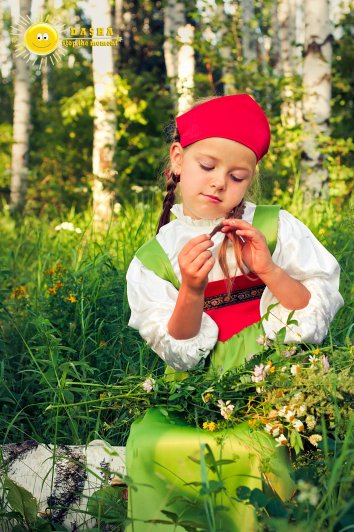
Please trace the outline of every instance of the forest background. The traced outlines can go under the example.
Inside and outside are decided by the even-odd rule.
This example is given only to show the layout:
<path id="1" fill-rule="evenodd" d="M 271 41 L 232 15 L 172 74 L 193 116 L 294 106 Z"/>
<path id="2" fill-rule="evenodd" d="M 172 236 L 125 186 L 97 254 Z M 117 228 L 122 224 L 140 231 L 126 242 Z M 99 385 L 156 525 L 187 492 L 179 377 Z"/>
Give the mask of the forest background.
<path id="1" fill-rule="evenodd" d="M 344 346 L 351 332 L 351 249 L 353 229 L 351 190 L 353 172 L 354 56 L 353 46 L 354 16 L 349 4 L 318 0 L 309 2 L 268 0 L 241 2 L 151 2 L 147 0 L 123 2 L 38 2 L 22 1 L 1 2 L 0 167 L 0 188 L 2 197 L 0 270 L 1 282 L 1 419 L 0 426 L 3 442 L 34 438 L 40 441 L 86 442 L 94 433 L 110 438 L 118 430 L 124 443 L 131 417 L 127 411 L 101 420 L 101 412 L 89 413 L 84 396 L 64 388 L 69 376 L 84 382 L 90 379 L 109 384 L 126 375 L 144 375 L 160 365 L 135 331 L 127 327 L 129 312 L 125 295 L 125 271 L 137 248 L 154 234 L 164 194 L 164 163 L 168 148 L 168 133 L 175 114 L 187 108 L 195 98 L 239 92 L 249 92 L 266 109 L 272 128 L 272 146 L 260 169 L 261 188 L 255 191 L 256 202 L 277 203 L 305 222 L 342 265 L 341 290 L 347 306 L 339 311 L 327 340 Z M 61 47 L 47 58 L 31 55 L 18 46 L 23 31 L 32 23 L 44 19 L 58 27 L 63 41 L 74 27 L 78 35 L 89 35 L 89 28 L 113 28 L 113 34 L 122 38 L 118 46 L 84 47 Z M 75 403 L 82 400 L 82 405 L 69 414 L 70 425 L 58 423 L 57 412 L 44 410 L 54 402 Z"/>
<path id="2" fill-rule="evenodd" d="M 309 523 L 310 530 L 347 530 L 350 500 L 348 448 L 351 431 L 347 421 L 351 396 L 349 373 L 353 309 L 352 292 L 353 207 L 352 199 L 354 132 L 354 13 L 351 1 L 323 0 L 205 0 L 161 1 L 139 0 L 91 1 L 51 0 L 0 0 L 0 234 L 0 443 L 5 444 L 34 440 L 45 443 L 81 445 L 99 437 L 113 445 L 124 445 L 132 423 L 153 400 L 142 388 L 143 379 L 163 376 L 164 365 L 127 324 L 130 314 L 126 299 L 125 272 L 136 250 L 155 233 L 164 195 L 165 179 L 164 171 L 172 120 L 200 97 L 248 92 L 264 107 L 271 123 L 272 147 L 260 166 L 260 185 L 253 192 L 256 203 L 278 204 L 304 222 L 341 264 L 340 290 L 346 302 L 332 323 L 321 350 L 333 366 L 327 377 L 320 374 L 297 385 L 322 402 L 321 443 L 315 452 L 304 436 L 297 467 L 320 486 L 322 498 L 314 514 L 308 503 L 295 518 L 300 502 L 295 502 L 288 518 Z M 25 29 L 43 19 L 54 26 L 59 32 L 59 47 L 45 58 L 31 54 L 22 46 Z M 118 46 L 63 45 L 73 34 L 86 40 L 98 36 L 96 28 L 104 28 L 103 40 L 119 36 Z M 179 399 L 182 410 L 189 395 L 200 392 L 192 377 Z M 303 345 L 298 357 L 320 356 L 318 347 Z M 177 401 L 175 391 L 166 390 L 159 381 L 165 401 Z M 300 452 L 302 441 L 293 429 L 292 447 Z M 271 352 L 282 357 L 279 345 Z"/>

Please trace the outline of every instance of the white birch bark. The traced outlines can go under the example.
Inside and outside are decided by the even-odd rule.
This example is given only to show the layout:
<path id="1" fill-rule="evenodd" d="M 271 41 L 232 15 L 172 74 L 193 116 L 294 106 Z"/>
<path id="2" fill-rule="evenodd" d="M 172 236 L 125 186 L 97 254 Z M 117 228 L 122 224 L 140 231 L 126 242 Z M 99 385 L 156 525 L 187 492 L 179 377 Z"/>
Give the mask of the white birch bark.
<path id="1" fill-rule="evenodd" d="M 301 105 L 295 102 L 295 98 L 293 88 L 294 77 L 297 71 L 297 63 L 299 60 L 295 45 L 296 43 L 296 0 L 279 0 L 277 12 L 278 17 L 279 51 L 279 58 L 278 71 L 284 79 L 284 84 L 282 94 L 281 116 L 283 125 L 292 127 L 301 122 Z"/>
<path id="2" fill-rule="evenodd" d="M 12 163 L 11 188 L 11 213 L 22 212 L 25 205 L 28 171 L 29 128 L 30 114 L 30 70 L 29 65 L 23 57 L 19 55 L 15 55 L 14 60 L 15 71 L 14 88 L 14 105 L 13 128 Z M 29 16 L 31 0 L 17 0 L 11 4 L 13 19 L 13 24 L 17 24 L 19 15 L 23 17 Z"/>
<path id="3" fill-rule="evenodd" d="M 114 5 L 114 18 L 113 22 L 114 34 L 121 37 L 123 32 L 123 0 L 115 0 Z M 118 75 L 119 71 L 118 65 L 120 51 L 118 46 L 114 46 L 113 49 L 114 73 Z"/>
<path id="4" fill-rule="evenodd" d="M 8 51 L 9 49 L 9 37 L 5 31 L 4 16 L 4 9 L 3 0 L 0 0 L 0 60 L 1 76 L 3 80 L 7 79 L 10 73 L 11 69 L 11 63 Z"/>
<path id="5" fill-rule="evenodd" d="M 247 64 L 257 59 L 257 36 L 254 28 L 252 22 L 255 16 L 254 13 L 254 0 L 240 0 L 241 12 L 242 41 L 242 47 L 243 55 L 244 59 Z"/>
<path id="6" fill-rule="evenodd" d="M 111 185 L 116 172 L 114 168 L 113 159 L 115 148 L 116 113 L 115 88 L 113 74 L 113 54 L 111 46 L 92 46 L 94 92 L 95 96 L 94 105 L 93 159 L 93 173 L 94 177 L 93 188 L 93 202 L 94 222 L 98 225 L 108 222 L 112 214 L 113 192 L 106 187 Z M 91 0 L 90 7 L 93 27 L 109 28 L 111 24 L 111 13 L 109 0 Z"/>
<path id="7" fill-rule="evenodd" d="M 234 69 L 235 58 L 231 46 L 227 44 L 230 27 L 230 23 L 225 12 L 225 8 L 224 3 L 216 5 L 216 11 L 220 25 L 220 54 L 222 61 L 222 77 L 224 88 L 224 95 L 230 95 L 236 93 Z"/>
<path id="8" fill-rule="evenodd" d="M 330 105 L 331 95 L 331 77 L 332 37 L 330 29 L 329 10 L 329 0 L 305 0 L 305 43 L 304 76 L 303 80 L 304 86 L 303 108 L 304 118 L 303 127 L 304 135 L 301 180 L 305 204 L 318 197 L 328 198 L 328 173 L 323 164 L 323 156 L 320 152 L 318 138 L 320 134 L 329 134 L 329 122 L 331 111 Z"/>
<path id="9" fill-rule="evenodd" d="M 185 23 L 185 16 L 184 5 L 180 2 L 175 2 L 172 0 L 167 0 L 166 5 L 163 10 L 164 22 L 164 43 L 163 45 L 165 64 L 167 76 L 169 82 L 171 95 L 177 104 L 178 99 L 177 94 L 178 62 L 178 56 L 177 37 L 178 29 L 184 27 Z"/>
<path id="10" fill-rule="evenodd" d="M 187 23 L 185 26 L 178 28 L 178 39 L 180 45 L 178 51 L 178 71 L 177 82 L 178 104 L 178 114 L 181 114 L 191 108 L 193 101 L 194 77 L 195 64 L 193 44 L 194 32 L 194 27 Z"/>
<path id="11" fill-rule="evenodd" d="M 52 519 L 57 523 L 64 525 L 66 529 L 72 531 L 83 528 L 88 529 L 97 527 L 97 521 L 85 514 L 88 498 L 103 485 L 106 477 L 111 485 L 117 485 L 120 477 L 126 475 L 125 462 L 125 447 L 111 447 L 101 440 L 94 440 L 86 446 L 56 446 L 39 444 L 35 441 L 31 440 L 16 444 L 3 445 L 0 449 L 2 460 L 0 466 L 0 473 L 2 477 L 5 472 L 11 480 L 31 493 L 39 503 L 39 511 L 44 513 L 50 509 Z M 0 491 L 0 497 L 6 495 Z"/>

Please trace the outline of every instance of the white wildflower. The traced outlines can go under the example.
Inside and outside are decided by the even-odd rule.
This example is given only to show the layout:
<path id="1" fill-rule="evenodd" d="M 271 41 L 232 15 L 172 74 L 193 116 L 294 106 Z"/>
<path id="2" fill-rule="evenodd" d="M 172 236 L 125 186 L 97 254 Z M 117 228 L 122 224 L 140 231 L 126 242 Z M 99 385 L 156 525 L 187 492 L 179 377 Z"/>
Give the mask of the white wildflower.
<path id="1" fill-rule="evenodd" d="M 298 419 L 294 419 L 292 423 L 294 427 L 297 432 L 300 432 L 304 430 L 304 425 L 302 421 Z"/>
<path id="2" fill-rule="evenodd" d="M 284 366 L 281 368 L 281 372 L 283 373 L 286 372 L 288 368 L 286 367 L 288 366 Z"/>
<path id="3" fill-rule="evenodd" d="M 319 500 L 320 496 L 319 491 L 317 487 L 305 481 L 300 479 L 297 484 L 300 491 L 300 492 L 297 498 L 299 502 L 309 502 L 312 506 L 316 506 Z"/>
<path id="4" fill-rule="evenodd" d="M 324 370 L 327 371 L 331 368 L 330 367 L 329 361 L 327 356 L 323 355 L 321 359 L 321 363 L 323 367 Z"/>
<path id="5" fill-rule="evenodd" d="M 75 228 L 72 222 L 64 222 L 55 227 L 55 231 L 59 231 L 63 230 L 70 231 L 78 233 L 80 233 L 82 232 L 80 228 Z"/>
<path id="6" fill-rule="evenodd" d="M 115 203 L 113 209 L 114 213 L 118 214 L 121 210 L 122 206 L 120 203 Z"/>
<path id="7" fill-rule="evenodd" d="M 265 336 L 261 335 L 256 339 L 256 342 L 264 347 L 269 347 L 272 345 L 272 341 L 264 335 Z"/>
<path id="8" fill-rule="evenodd" d="M 292 365 L 290 370 L 292 375 L 296 376 L 297 375 L 300 373 L 301 368 L 299 364 L 294 364 L 296 365 Z"/>
<path id="9" fill-rule="evenodd" d="M 226 404 L 223 400 L 219 399 L 217 404 L 220 409 L 221 416 L 225 418 L 225 419 L 229 419 L 235 407 L 234 406 L 231 402 L 230 400 L 226 401 Z"/>
<path id="10" fill-rule="evenodd" d="M 313 430 L 315 428 L 316 424 L 316 420 L 314 416 L 312 415 L 308 415 L 305 421 L 307 426 L 309 430 Z"/>
<path id="11" fill-rule="evenodd" d="M 260 365 L 256 365 L 253 370 L 253 375 L 251 378 L 252 382 L 259 382 L 265 380 L 266 376 L 269 371 L 272 365 L 266 364 L 267 365 L 261 364 Z"/>
<path id="12" fill-rule="evenodd" d="M 314 446 L 316 447 L 318 446 L 318 442 L 322 441 L 322 436 L 317 434 L 314 434 L 309 437 L 309 439 L 310 443 Z"/>
<path id="13" fill-rule="evenodd" d="M 156 380 L 150 377 L 146 379 L 142 384 L 143 389 L 148 393 L 152 391 L 154 388 L 154 387 Z"/>
<path id="14" fill-rule="evenodd" d="M 297 415 L 300 417 L 305 415 L 307 410 L 307 408 L 306 404 L 304 404 L 300 405 L 297 409 Z"/>
<path id="15" fill-rule="evenodd" d="M 319 361 L 317 357 L 313 355 L 310 355 L 309 358 L 310 363 L 311 361 L 311 366 L 309 367 L 314 368 L 315 368 L 317 363 L 319 362 L 317 361 Z"/>
<path id="16" fill-rule="evenodd" d="M 265 425 L 264 430 L 268 433 L 270 434 L 271 433 L 273 429 L 273 425 L 268 423 L 268 424 Z"/>
<path id="17" fill-rule="evenodd" d="M 277 442 L 277 447 L 283 445 L 287 445 L 288 442 L 286 438 L 282 433 L 278 438 L 275 438 L 275 439 L 278 443 Z"/>
<path id="18" fill-rule="evenodd" d="M 285 414 L 285 417 L 287 421 L 291 422 L 295 419 L 295 415 L 296 415 L 295 411 L 288 409 Z"/>
<path id="19" fill-rule="evenodd" d="M 143 187 L 142 187 L 138 185 L 132 185 L 130 189 L 138 194 L 142 192 L 143 191 Z"/>
<path id="20" fill-rule="evenodd" d="M 280 435 L 280 428 L 281 427 L 277 426 L 273 428 L 271 433 L 273 437 L 276 437 Z"/>

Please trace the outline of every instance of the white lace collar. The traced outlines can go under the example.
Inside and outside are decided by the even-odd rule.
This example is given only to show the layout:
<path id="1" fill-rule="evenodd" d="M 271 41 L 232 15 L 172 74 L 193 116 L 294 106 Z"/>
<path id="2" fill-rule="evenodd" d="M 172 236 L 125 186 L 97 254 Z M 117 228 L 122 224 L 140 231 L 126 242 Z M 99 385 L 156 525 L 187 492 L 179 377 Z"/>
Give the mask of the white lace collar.
<path id="1" fill-rule="evenodd" d="M 187 215 L 183 214 L 183 204 L 176 204 L 171 208 L 171 212 L 175 215 L 179 222 L 189 226 L 200 227 L 204 226 L 205 227 L 212 227 L 216 225 L 222 221 L 224 217 L 213 219 L 194 219 Z"/>
<path id="2" fill-rule="evenodd" d="M 179 222 L 189 226 L 200 227 L 213 227 L 222 221 L 224 217 L 213 219 L 194 219 L 187 215 L 183 214 L 183 204 L 176 204 L 171 208 L 171 212 L 172 212 Z M 242 218 L 247 220 L 249 212 L 251 207 L 255 208 L 254 204 L 246 201 L 245 204 L 246 204 L 245 211 Z"/>

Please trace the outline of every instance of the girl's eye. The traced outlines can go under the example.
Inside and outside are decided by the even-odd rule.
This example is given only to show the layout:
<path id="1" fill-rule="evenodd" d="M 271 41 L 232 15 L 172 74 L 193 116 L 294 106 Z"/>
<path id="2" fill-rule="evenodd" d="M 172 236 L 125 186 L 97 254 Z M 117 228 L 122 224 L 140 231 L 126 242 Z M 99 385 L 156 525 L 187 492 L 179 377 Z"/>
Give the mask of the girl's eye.
<path id="1" fill-rule="evenodd" d="M 231 175 L 232 180 L 236 182 L 241 182 L 244 180 L 235 176 Z"/>
<path id="2" fill-rule="evenodd" d="M 213 167 L 208 167 L 204 165 L 201 163 L 199 163 L 201 168 L 206 171 L 209 171 L 213 169 Z"/>

